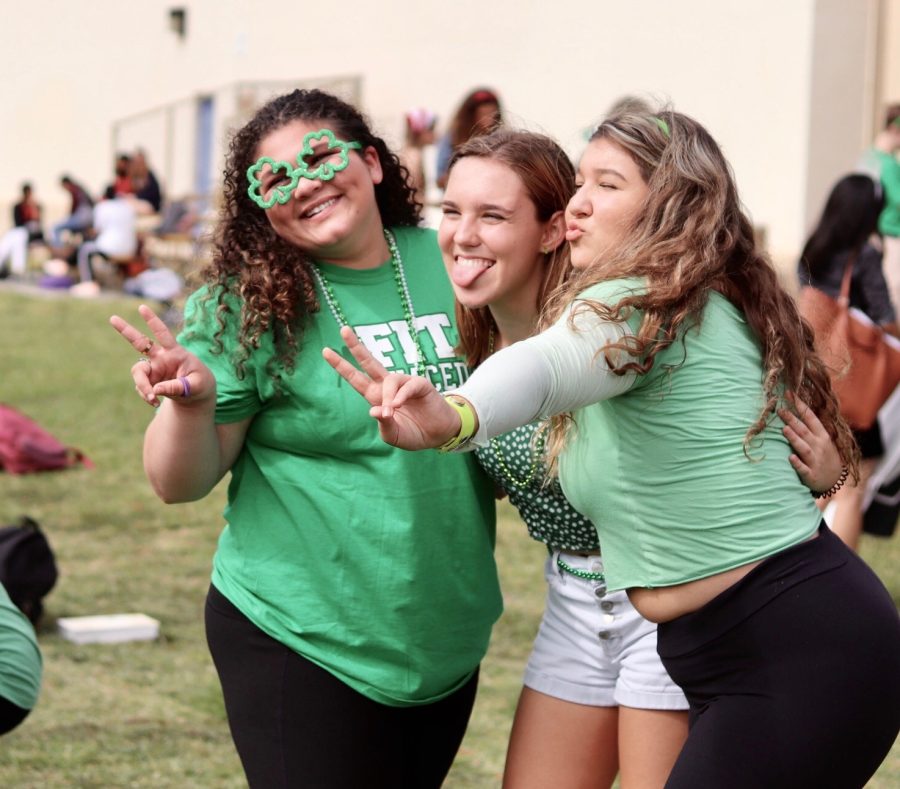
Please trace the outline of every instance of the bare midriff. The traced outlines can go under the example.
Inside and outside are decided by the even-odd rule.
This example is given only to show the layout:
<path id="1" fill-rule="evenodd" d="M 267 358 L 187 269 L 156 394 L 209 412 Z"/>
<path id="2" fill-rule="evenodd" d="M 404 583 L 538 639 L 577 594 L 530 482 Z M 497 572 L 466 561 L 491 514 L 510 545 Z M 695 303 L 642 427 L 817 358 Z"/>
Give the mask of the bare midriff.
<path id="1" fill-rule="evenodd" d="M 654 588 L 632 587 L 627 590 L 629 600 L 638 612 L 647 620 L 658 623 L 667 622 L 681 616 L 698 610 L 746 576 L 751 571 L 766 559 L 760 559 L 714 575 L 677 585 Z M 807 539 L 811 540 L 817 537 L 816 533 Z"/>

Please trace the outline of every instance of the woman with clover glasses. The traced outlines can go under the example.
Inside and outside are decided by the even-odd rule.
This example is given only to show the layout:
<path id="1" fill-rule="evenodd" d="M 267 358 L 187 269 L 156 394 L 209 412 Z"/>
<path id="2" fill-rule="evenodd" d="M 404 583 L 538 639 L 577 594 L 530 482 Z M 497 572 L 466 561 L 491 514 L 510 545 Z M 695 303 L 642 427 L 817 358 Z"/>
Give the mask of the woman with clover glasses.
<path id="1" fill-rule="evenodd" d="M 143 444 L 145 469 L 158 495 L 167 503 L 201 499 L 230 471 L 225 523 L 216 552 L 206 612 L 208 642 L 221 680 L 231 731 L 251 786 L 440 786 L 469 721 L 481 660 L 502 605 L 493 558 L 494 514 L 492 491 L 471 457 L 418 456 L 387 447 L 370 431 L 366 404 L 321 361 L 321 348 L 339 345 L 341 326 L 350 325 L 389 369 L 424 376 L 441 390 L 457 386 L 467 377 L 465 363 L 457 356 L 453 298 L 433 232 L 417 227 L 420 211 L 398 161 L 357 110 L 327 93 L 299 90 L 268 102 L 233 138 L 226 165 L 223 212 L 204 286 L 188 300 L 185 329 L 177 339 L 146 306 L 140 310 L 149 330 L 140 331 L 115 315 L 110 322 L 143 356 L 131 369 L 138 392 L 156 411 Z"/>

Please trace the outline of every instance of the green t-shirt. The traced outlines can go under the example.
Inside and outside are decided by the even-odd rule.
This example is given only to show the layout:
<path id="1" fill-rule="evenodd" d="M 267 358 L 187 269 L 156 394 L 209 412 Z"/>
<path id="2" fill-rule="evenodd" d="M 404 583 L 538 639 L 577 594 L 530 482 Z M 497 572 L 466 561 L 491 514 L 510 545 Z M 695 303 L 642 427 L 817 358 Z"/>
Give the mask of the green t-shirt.
<path id="1" fill-rule="evenodd" d="M 777 415 L 760 436 L 764 441 L 750 453 L 758 462 L 749 461 L 742 448 L 746 431 L 757 420 L 762 404 L 762 360 L 760 347 L 739 309 L 713 291 L 703 314 L 701 327 L 685 331 L 680 339 L 656 356 L 651 372 L 638 378 L 626 393 L 576 411 L 575 434 L 560 459 L 560 480 L 567 499 L 596 526 L 604 554 L 604 567 L 609 589 L 668 586 L 702 578 L 769 556 L 814 534 L 821 517 L 812 497 L 788 462 L 791 450 Z M 641 279 L 601 282 L 581 296 L 616 305 L 625 291 L 642 289 Z M 634 312 L 628 323 L 636 333 L 641 315 Z"/>
<path id="2" fill-rule="evenodd" d="M 502 604 L 493 553 L 495 532 L 493 492 L 471 456 L 404 452 L 383 443 L 365 400 L 340 378 L 320 356 L 324 345 L 343 350 L 338 324 L 320 293 L 321 308 L 304 330 L 301 349 L 293 375 L 282 374 L 284 396 L 277 396 L 267 366 L 274 352 L 270 335 L 250 357 L 243 381 L 237 377 L 227 351 L 236 347 L 234 321 L 228 326 L 225 354 L 209 353 L 214 323 L 195 294 L 189 302 L 183 343 L 210 366 L 217 378 L 217 421 L 226 423 L 253 416 L 242 451 L 232 469 L 224 527 L 214 561 L 213 584 L 261 629 L 379 703 L 399 706 L 431 702 L 453 692 L 469 678 L 481 660 Z M 400 228 L 395 231 L 430 379 L 440 388 L 456 387 L 468 372 L 453 350 L 457 340 L 452 293 L 432 231 Z M 322 263 L 320 267 L 351 327 L 390 371 L 411 372 L 416 361 L 391 263 L 360 272 Z"/>
<path id="3" fill-rule="evenodd" d="M 36 639 L 34 630 L 28 619 L 10 599 L 4 587 L 0 583 L 0 696 L 25 710 L 31 710 L 35 706 L 39 694 L 42 672 L 42 657 Z"/>
<path id="4" fill-rule="evenodd" d="M 900 162 L 895 155 L 878 150 L 873 150 L 872 155 L 877 163 L 881 182 L 884 192 L 884 207 L 879 218 L 879 231 L 886 236 L 900 236 Z"/>

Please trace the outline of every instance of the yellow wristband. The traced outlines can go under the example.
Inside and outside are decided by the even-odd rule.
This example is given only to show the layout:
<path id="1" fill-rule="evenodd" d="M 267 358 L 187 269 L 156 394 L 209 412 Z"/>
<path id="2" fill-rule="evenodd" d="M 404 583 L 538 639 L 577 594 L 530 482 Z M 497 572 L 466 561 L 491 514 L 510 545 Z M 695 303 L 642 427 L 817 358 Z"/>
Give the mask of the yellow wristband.
<path id="1" fill-rule="evenodd" d="M 449 452 L 458 448 L 470 440 L 476 431 L 476 415 L 471 405 L 462 397 L 452 394 L 444 396 L 445 401 L 459 414 L 461 422 L 460 432 L 438 448 L 439 452 Z"/>

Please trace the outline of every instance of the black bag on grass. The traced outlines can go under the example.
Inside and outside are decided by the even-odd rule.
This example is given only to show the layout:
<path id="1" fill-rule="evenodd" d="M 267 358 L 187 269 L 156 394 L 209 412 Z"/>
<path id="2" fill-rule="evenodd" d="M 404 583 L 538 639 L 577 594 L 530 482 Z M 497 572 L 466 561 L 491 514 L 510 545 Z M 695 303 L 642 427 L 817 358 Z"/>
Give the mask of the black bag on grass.
<path id="1" fill-rule="evenodd" d="M 35 625 L 43 612 L 43 599 L 56 584 L 58 572 L 54 554 L 46 537 L 37 522 L 26 516 L 22 516 L 17 524 L 0 527 L 0 579 L 10 598 Z"/>

